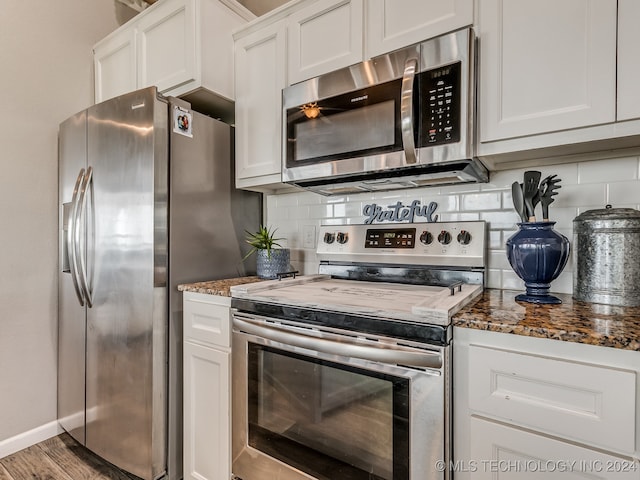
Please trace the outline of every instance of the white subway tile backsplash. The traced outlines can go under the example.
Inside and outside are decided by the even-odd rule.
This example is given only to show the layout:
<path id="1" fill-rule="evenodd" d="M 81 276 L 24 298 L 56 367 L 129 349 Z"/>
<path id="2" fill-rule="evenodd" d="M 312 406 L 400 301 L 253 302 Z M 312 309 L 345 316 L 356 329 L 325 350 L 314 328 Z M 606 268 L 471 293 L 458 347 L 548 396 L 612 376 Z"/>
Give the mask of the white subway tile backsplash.
<path id="1" fill-rule="evenodd" d="M 438 214 L 438 221 L 445 222 L 471 221 L 475 221 L 480 220 L 478 213 L 449 213 L 445 212 L 445 213 Z"/>
<path id="2" fill-rule="evenodd" d="M 489 192 L 487 193 L 474 193 L 461 195 L 462 202 L 461 203 L 461 211 L 477 211 L 496 210 L 500 210 L 502 203 L 502 192 Z"/>
<path id="3" fill-rule="evenodd" d="M 490 250 L 488 256 L 487 260 L 488 268 L 504 270 L 511 269 L 505 250 Z"/>
<path id="4" fill-rule="evenodd" d="M 558 195 L 554 197 L 556 199 L 553 205 L 557 207 L 579 207 L 585 205 L 604 205 L 606 198 L 606 183 L 599 184 L 563 185 L 561 189 L 558 191 Z"/>
<path id="5" fill-rule="evenodd" d="M 504 244 L 502 242 L 502 238 L 501 231 L 497 230 L 490 230 L 488 233 L 488 239 L 487 237 L 488 245 L 488 249 L 491 250 L 497 249 L 504 248 Z"/>
<path id="6" fill-rule="evenodd" d="M 489 223 L 488 227 L 491 229 L 511 229 L 515 228 L 516 223 L 520 222 L 520 218 L 516 212 L 512 209 L 493 212 L 480 212 L 480 219 Z"/>
<path id="7" fill-rule="evenodd" d="M 330 204 L 323 204 L 319 205 L 313 205 L 309 206 L 309 219 L 319 219 L 332 218 L 334 215 L 334 206 Z"/>
<path id="8" fill-rule="evenodd" d="M 485 286 L 488 288 L 495 288 L 499 289 L 502 288 L 502 270 L 498 269 L 488 269 L 485 278 Z"/>
<path id="9" fill-rule="evenodd" d="M 294 209 L 289 209 L 290 213 L 289 220 L 302 220 L 310 218 L 310 207 L 305 205 L 306 206 L 300 206 Z"/>
<path id="10" fill-rule="evenodd" d="M 299 205 L 300 193 L 296 192 L 294 193 L 282 194 L 276 196 L 276 205 L 278 208 L 283 207 L 293 207 Z"/>
<path id="11" fill-rule="evenodd" d="M 502 287 L 500 287 L 504 289 L 508 289 L 519 290 L 524 291 L 525 289 L 524 283 L 516 274 L 511 268 L 502 271 Z"/>
<path id="12" fill-rule="evenodd" d="M 422 196 L 420 199 L 422 205 L 427 205 L 432 201 L 438 204 L 436 213 L 445 212 L 456 212 L 460 210 L 459 197 L 456 195 L 441 195 L 432 197 L 428 196 Z"/>
<path id="13" fill-rule="evenodd" d="M 298 205 L 318 205 L 324 203 L 322 196 L 312 192 L 303 191 L 297 194 L 298 198 Z"/>
<path id="14" fill-rule="evenodd" d="M 546 166 L 539 168 L 533 168 L 530 170 L 537 170 L 541 172 L 541 180 L 548 176 L 556 175 L 556 179 L 560 178 L 561 182 L 560 185 L 574 185 L 579 183 L 578 178 L 578 164 L 566 164 Z"/>
<path id="15" fill-rule="evenodd" d="M 274 223 L 279 223 L 285 221 L 289 219 L 289 215 L 292 209 L 285 208 L 281 207 L 279 208 L 275 206 L 270 208 L 267 204 L 267 214 L 265 220 L 265 224 L 270 225 Z"/>
<path id="16" fill-rule="evenodd" d="M 637 157 L 625 157 L 627 158 L 611 159 L 585 162 L 578 164 L 578 178 L 580 184 L 625 181 L 638 179 L 638 161 Z"/>
<path id="17" fill-rule="evenodd" d="M 454 221 L 485 220 L 488 224 L 488 269 L 486 283 L 488 287 L 524 291 L 524 284 L 512 270 L 506 257 L 505 246 L 507 239 L 517 231 L 516 223 L 520 221 L 512 206 L 511 185 L 514 181 L 521 182 L 525 170 L 540 170 L 542 178 L 555 173 L 562 181 L 558 194 L 550 207 L 550 220 L 557 222 L 555 228 L 572 242 L 573 220 L 577 215 L 587 210 L 603 208 L 607 202 L 615 207 L 640 208 L 640 159 L 636 157 L 623 158 L 492 172 L 489 183 L 433 187 L 387 192 L 364 193 L 326 197 L 309 192 L 290 193 L 281 195 L 266 195 L 265 201 L 268 225 L 278 228 L 278 236 L 287 237 L 286 245 L 298 251 L 292 257 L 292 265 L 304 274 L 315 274 L 318 270 L 318 262 L 314 249 L 303 249 L 303 226 L 308 225 L 340 225 L 361 223 L 366 219 L 361 210 L 365 204 L 376 203 L 384 208 L 399 201 L 407 205 L 416 199 L 426 206 L 431 200 L 438 204 L 439 221 Z M 572 263 L 570 259 L 562 274 L 552 284 L 551 290 L 555 292 L 572 293 Z M 539 206 L 535 216 L 542 216 Z"/>
<path id="18" fill-rule="evenodd" d="M 614 207 L 618 207 L 623 204 L 635 204 L 640 203 L 640 182 L 636 181 L 627 181 L 623 182 L 618 182 L 609 184 L 608 195 L 608 199 L 602 204 L 610 204 Z"/>
<path id="19" fill-rule="evenodd" d="M 555 203 L 552 203 L 549 208 L 549 221 L 556 221 L 556 229 L 560 226 L 565 227 L 571 227 L 573 220 L 577 215 L 577 208 L 573 207 L 558 208 Z M 536 213 L 538 219 L 542 220 L 541 207 L 538 207 Z"/>
<path id="20" fill-rule="evenodd" d="M 486 184 L 482 184 L 481 189 L 483 190 L 510 189 L 513 181 L 522 182 L 525 169 L 516 169 L 512 170 L 507 170 L 490 173 L 490 181 Z"/>

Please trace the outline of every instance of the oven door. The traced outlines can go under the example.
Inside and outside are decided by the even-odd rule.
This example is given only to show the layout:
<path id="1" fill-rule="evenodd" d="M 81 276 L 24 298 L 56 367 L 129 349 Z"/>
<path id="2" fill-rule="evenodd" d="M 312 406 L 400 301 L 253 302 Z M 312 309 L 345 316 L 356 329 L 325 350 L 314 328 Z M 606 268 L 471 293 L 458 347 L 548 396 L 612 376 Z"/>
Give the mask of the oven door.
<path id="1" fill-rule="evenodd" d="M 425 348 L 395 345 L 380 338 L 365 339 L 331 329 L 321 329 L 234 311 L 233 352 L 233 475 L 243 480 L 292 480 L 309 479 L 332 480 L 432 480 L 449 478 L 440 470 L 449 461 L 448 448 L 449 418 L 447 402 L 448 347 Z"/>

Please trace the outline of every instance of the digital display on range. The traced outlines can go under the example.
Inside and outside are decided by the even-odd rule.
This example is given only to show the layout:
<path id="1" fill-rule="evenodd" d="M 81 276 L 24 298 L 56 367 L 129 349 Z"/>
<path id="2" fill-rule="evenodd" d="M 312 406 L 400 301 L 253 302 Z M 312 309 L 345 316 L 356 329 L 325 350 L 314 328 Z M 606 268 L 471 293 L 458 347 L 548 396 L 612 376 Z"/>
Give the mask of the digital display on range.
<path id="1" fill-rule="evenodd" d="M 365 239 L 365 248 L 414 248 L 415 244 L 416 230 L 415 228 L 380 228 L 376 229 L 367 229 Z"/>

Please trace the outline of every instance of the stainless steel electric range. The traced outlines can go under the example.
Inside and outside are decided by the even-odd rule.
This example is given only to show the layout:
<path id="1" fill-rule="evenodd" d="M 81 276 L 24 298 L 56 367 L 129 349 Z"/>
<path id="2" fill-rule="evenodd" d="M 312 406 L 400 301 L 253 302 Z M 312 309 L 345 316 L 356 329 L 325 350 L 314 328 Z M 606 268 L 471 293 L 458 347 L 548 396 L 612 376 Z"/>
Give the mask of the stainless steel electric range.
<path id="1" fill-rule="evenodd" d="M 426 480 L 450 478 L 449 466 L 451 437 L 450 394 L 452 315 L 482 292 L 484 286 L 486 229 L 485 222 L 428 223 L 332 226 L 321 226 L 317 252 L 320 261 L 319 274 L 232 287 L 233 327 L 233 478 L 245 480 L 373 480 Z"/>

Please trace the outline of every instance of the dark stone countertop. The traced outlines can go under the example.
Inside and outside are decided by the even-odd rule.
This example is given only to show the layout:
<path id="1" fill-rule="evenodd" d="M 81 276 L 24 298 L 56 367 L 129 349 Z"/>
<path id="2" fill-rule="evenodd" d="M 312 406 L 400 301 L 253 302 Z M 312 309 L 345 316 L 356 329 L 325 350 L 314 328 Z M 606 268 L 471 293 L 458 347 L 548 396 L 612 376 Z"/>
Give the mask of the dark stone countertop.
<path id="1" fill-rule="evenodd" d="M 621 307 L 584 302 L 575 300 L 569 294 L 554 294 L 564 302 L 559 305 L 539 305 L 515 301 L 515 296 L 522 292 L 509 290 L 487 289 L 478 299 L 462 309 L 453 318 L 453 326 L 551 339 L 630 350 L 640 351 L 640 307 Z"/>
<path id="2" fill-rule="evenodd" d="M 262 281 L 264 280 L 256 276 L 250 276 L 246 277 L 242 277 L 209 281 L 178 285 L 178 290 L 183 291 L 200 293 L 227 297 L 231 297 L 230 288 L 233 286 Z"/>

